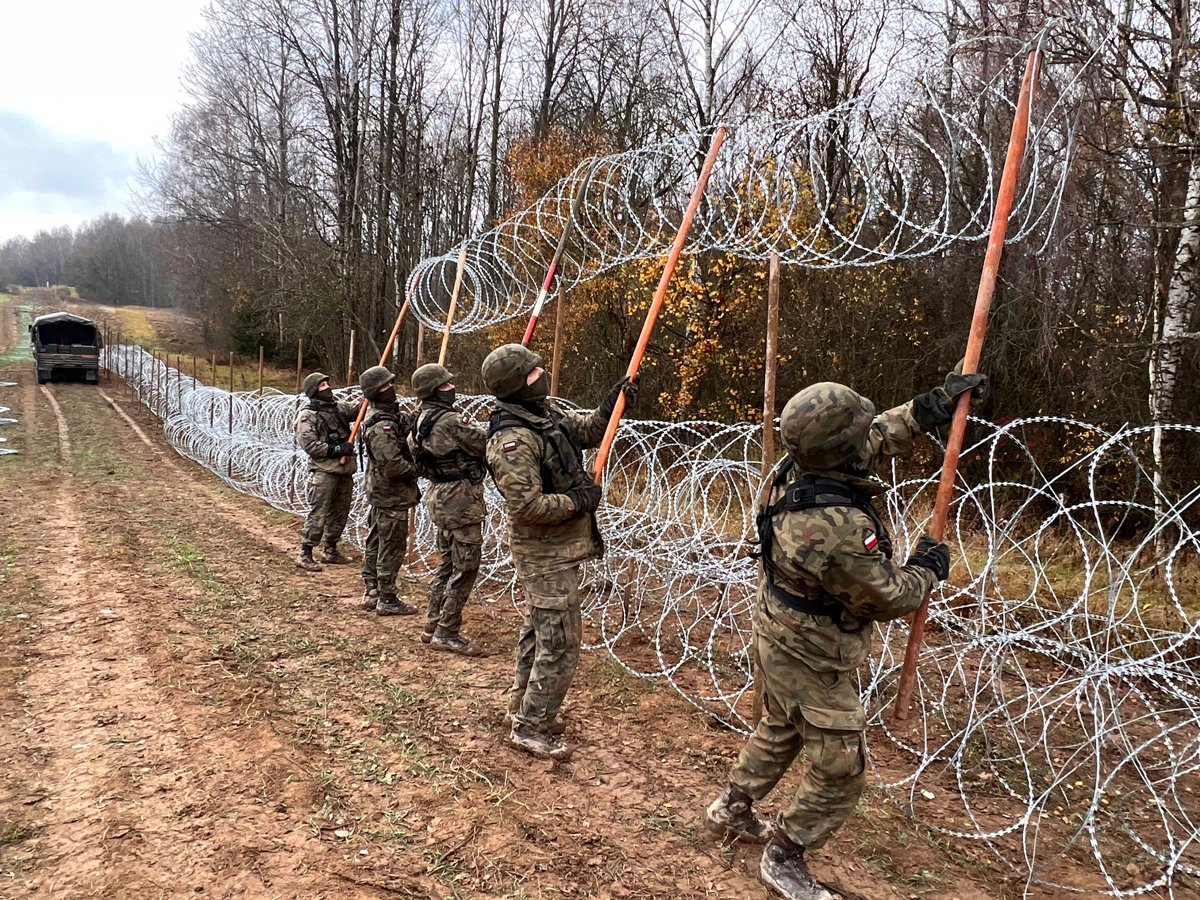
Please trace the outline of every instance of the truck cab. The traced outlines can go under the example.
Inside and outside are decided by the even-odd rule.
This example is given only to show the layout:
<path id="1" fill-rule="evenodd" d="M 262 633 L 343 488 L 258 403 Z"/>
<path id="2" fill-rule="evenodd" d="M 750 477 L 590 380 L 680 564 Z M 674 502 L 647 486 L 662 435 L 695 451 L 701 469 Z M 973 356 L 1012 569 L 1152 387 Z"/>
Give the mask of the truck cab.
<path id="1" fill-rule="evenodd" d="M 99 357 L 102 341 L 99 330 L 91 320 L 66 312 L 58 312 L 37 317 L 29 327 L 38 383 L 43 384 L 57 375 L 66 378 L 81 379 L 89 383 L 96 383 L 98 379 Z"/>

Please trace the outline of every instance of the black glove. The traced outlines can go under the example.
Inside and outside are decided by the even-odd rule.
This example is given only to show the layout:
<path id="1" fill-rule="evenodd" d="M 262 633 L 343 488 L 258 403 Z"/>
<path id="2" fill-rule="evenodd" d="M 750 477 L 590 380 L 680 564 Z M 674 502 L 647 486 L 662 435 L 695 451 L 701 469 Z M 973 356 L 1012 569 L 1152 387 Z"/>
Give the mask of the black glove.
<path id="1" fill-rule="evenodd" d="M 635 375 L 631 380 L 627 375 L 614 385 L 605 399 L 600 408 L 607 416 L 611 415 L 616 406 L 618 396 L 624 392 L 627 409 L 635 404 L 640 390 L 640 375 Z"/>
<path id="2" fill-rule="evenodd" d="M 348 442 L 329 442 L 329 458 L 339 458 L 353 455 L 355 449 L 353 444 Z"/>
<path id="3" fill-rule="evenodd" d="M 923 567 L 933 571 L 939 582 L 947 579 L 950 569 L 950 552 L 947 545 L 934 539 L 928 535 L 923 535 L 918 541 L 915 549 L 905 565 Z"/>
<path id="4" fill-rule="evenodd" d="M 949 424 L 953 416 L 956 398 L 970 389 L 975 391 L 970 400 L 973 406 L 980 402 L 987 382 L 987 376 L 980 373 L 965 375 L 952 372 L 947 374 L 944 385 L 914 398 L 913 403 L 913 415 L 923 430 L 934 430 Z"/>
<path id="5" fill-rule="evenodd" d="M 577 511 L 589 513 L 594 512 L 598 507 L 601 501 L 603 492 L 601 486 L 595 484 L 570 489 L 566 493 L 574 503 Z"/>

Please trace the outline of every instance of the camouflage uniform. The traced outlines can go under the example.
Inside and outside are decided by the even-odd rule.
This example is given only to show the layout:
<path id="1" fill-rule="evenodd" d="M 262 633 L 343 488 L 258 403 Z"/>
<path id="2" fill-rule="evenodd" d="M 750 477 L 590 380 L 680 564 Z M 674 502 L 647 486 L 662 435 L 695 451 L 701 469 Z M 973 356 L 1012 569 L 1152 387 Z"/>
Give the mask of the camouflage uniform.
<path id="1" fill-rule="evenodd" d="M 369 502 L 368 531 L 363 559 L 362 576 L 367 589 L 377 588 L 379 595 L 379 611 L 397 606 L 395 579 L 406 558 L 409 510 L 418 502 L 420 494 L 417 482 L 417 469 L 412 463 L 406 442 L 406 436 L 413 418 L 400 410 L 396 404 L 371 401 L 363 427 L 363 451 L 367 459 L 365 483 L 366 495 Z"/>
<path id="2" fill-rule="evenodd" d="M 845 608 L 841 616 L 813 615 L 789 607 L 772 590 L 766 577 L 760 579 L 754 627 L 755 645 L 763 682 L 766 714 L 742 751 L 729 779 L 755 801 L 770 792 L 804 746 L 811 763 L 789 807 L 780 813 L 779 825 L 794 842 L 806 848 L 822 846 L 853 812 L 865 785 L 863 733 L 866 721 L 853 675 L 870 655 L 874 621 L 886 621 L 913 612 L 937 582 L 933 572 L 920 566 L 899 567 L 891 561 L 890 544 L 879 522 L 860 509 L 842 505 L 780 513 L 775 517 L 771 561 L 776 586 L 801 597 L 828 592 Z M 914 437 L 921 433 L 909 403 L 881 414 L 871 425 L 861 463 L 868 468 L 891 456 L 910 452 Z M 866 478 L 835 472 L 813 473 L 864 492 L 877 491 Z M 767 503 L 771 505 L 782 499 L 788 480 L 778 478 Z"/>
<path id="3" fill-rule="evenodd" d="M 311 396 L 306 405 L 300 409 L 295 430 L 298 445 L 309 455 L 309 500 L 311 507 L 302 528 L 302 544 L 310 548 L 323 542 L 327 552 L 334 551 L 345 527 L 353 497 L 353 476 L 356 470 L 356 461 L 353 453 L 340 456 L 336 448 L 348 440 L 352 423 L 358 415 L 358 404 L 341 401 L 324 401 Z"/>
<path id="4" fill-rule="evenodd" d="M 550 403 L 542 416 L 517 403 L 497 402 L 492 412 L 486 457 L 508 512 L 511 554 L 524 590 L 527 610 L 519 635 L 511 709 L 514 721 L 539 731 L 549 729 L 569 689 L 578 663 L 582 636 L 579 587 L 581 563 L 602 556 L 604 548 L 594 513 L 582 512 L 567 491 L 594 483 L 583 466 L 582 450 L 599 446 L 612 410 L 598 409 L 586 414 L 564 411 Z"/>
<path id="5" fill-rule="evenodd" d="M 904 566 L 893 564 L 891 542 L 871 499 L 878 491 L 868 473 L 887 458 L 911 451 L 913 440 L 923 429 L 948 423 L 955 395 L 977 385 L 981 376 L 953 376 L 959 380 L 876 417 L 873 404 L 842 385 L 826 383 L 810 386 L 788 400 L 780 419 L 780 433 L 789 457 L 777 468 L 766 505 L 758 517 L 763 562 L 754 621 L 754 649 L 759 665 L 766 711 L 733 767 L 725 792 L 708 808 L 707 821 L 741 838 L 768 842 L 759 865 L 763 881 L 791 900 L 831 900 L 832 895 L 807 871 L 804 850 L 822 846 L 853 812 L 865 786 L 864 711 L 852 676 L 870 655 L 874 621 L 888 621 L 913 611 L 949 571 L 949 548 L 925 535 Z M 750 809 L 776 785 L 803 747 L 810 763 L 789 806 L 779 813 L 776 832 Z"/>
<path id="6" fill-rule="evenodd" d="M 407 438 L 414 458 L 431 483 L 424 503 L 437 530 L 437 548 L 443 556 L 431 586 L 425 634 L 442 638 L 459 635 L 463 609 L 468 600 L 481 563 L 482 523 L 485 512 L 483 482 L 486 472 L 484 457 L 487 435 L 486 429 L 474 424 L 470 416 L 459 412 L 451 405 L 434 398 L 423 400 Z"/>

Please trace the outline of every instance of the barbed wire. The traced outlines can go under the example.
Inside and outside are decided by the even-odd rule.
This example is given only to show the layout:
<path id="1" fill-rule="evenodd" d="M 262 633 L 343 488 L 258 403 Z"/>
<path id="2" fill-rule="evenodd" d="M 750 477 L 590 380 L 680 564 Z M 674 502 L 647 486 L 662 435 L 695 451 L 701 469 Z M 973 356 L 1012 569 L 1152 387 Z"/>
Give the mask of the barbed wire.
<path id="1" fill-rule="evenodd" d="M 1003 157 L 995 158 L 980 123 L 994 121 L 997 110 L 1015 109 L 1015 89 L 1028 53 L 1050 44 L 1065 25 L 1057 19 L 1026 44 L 1010 44 L 1007 59 L 996 39 L 963 41 L 950 50 L 944 63 L 920 73 L 899 88 L 890 82 L 833 108 L 802 119 L 743 121 L 732 128 L 719 155 L 684 252 L 718 252 L 760 261 L 777 252 L 783 263 L 814 269 L 862 267 L 932 255 L 956 243 L 987 239 Z M 413 313 L 429 328 L 444 328 L 462 251 L 466 258 L 452 332 L 470 332 L 530 313 L 565 227 L 572 226 L 550 295 L 567 300 L 570 289 L 619 265 L 661 257 L 675 235 L 712 132 L 695 130 L 625 152 L 588 158 L 533 204 L 441 254 L 422 260 L 408 280 Z M 1072 139 L 1069 99 L 1090 58 L 1081 63 L 1044 65 L 1041 96 L 1052 98 L 1035 103 L 1021 185 L 1010 218 L 1009 243 L 1049 235 L 1061 201 Z M 976 69 L 983 50 L 998 57 L 984 78 Z"/>
<path id="2" fill-rule="evenodd" d="M 887 764 L 874 770 L 883 788 L 902 810 L 935 831 L 978 841 L 1028 882 L 1123 898 L 1162 889 L 1174 897 L 1180 877 L 1199 876 L 1200 626 L 1194 606 L 1198 537 L 1187 521 L 1197 515 L 1200 486 L 1179 497 L 1160 496 L 1143 460 L 1152 428 L 1127 428 L 1114 433 L 1062 417 L 1037 417 L 999 425 L 973 419 L 974 443 L 964 452 L 951 519 L 954 572 L 931 603 L 931 637 L 920 658 L 913 725 L 899 728 L 887 719 L 907 637 L 904 621 L 880 626 L 875 654 L 861 684 L 875 754 L 887 754 Z M 758 572 L 750 557 L 755 499 L 760 488 L 762 428 L 758 425 L 624 420 L 605 471 L 606 500 L 598 513 L 608 553 L 584 572 L 587 641 L 636 675 L 668 684 L 687 700 L 735 730 L 748 732 L 752 675 L 749 651 Z M 294 443 L 294 420 L 303 398 L 271 391 L 234 393 L 202 385 L 134 346 L 106 347 L 102 364 L 118 373 L 158 417 L 172 446 L 243 492 L 298 515 L 306 511 L 307 460 Z M 938 474 L 909 479 L 893 467 L 882 502 L 901 559 L 928 526 Z M 488 482 L 482 596 L 518 599 L 500 497 Z M 420 509 L 407 574 L 422 580 L 433 572 L 434 528 Z M 365 534 L 365 500 L 357 489 L 348 535 L 360 548 Z M 483 418 L 491 398 L 460 397 L 463 409 Z M 1178 442 L 1195 442 L 1200 427 L 1165 425 Z"/>

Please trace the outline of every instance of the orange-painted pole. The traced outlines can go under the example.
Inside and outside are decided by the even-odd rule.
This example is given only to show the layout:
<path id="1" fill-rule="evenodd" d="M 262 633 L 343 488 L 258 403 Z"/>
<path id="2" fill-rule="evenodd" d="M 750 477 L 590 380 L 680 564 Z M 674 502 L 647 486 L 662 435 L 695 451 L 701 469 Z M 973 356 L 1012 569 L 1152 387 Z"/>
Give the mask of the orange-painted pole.
<path id="1" fill-rule="evenodd" d="M 446 320 L 438 360 L 439 365 L 445 365 L 448 352 L 448 345 L 453 321 L 462 284 L 467 252 L 467 247 L 465 243 L 457 260 L 456 276 Z"/>
<path id="2" fill-rule="evenodd" d="M 1008 222 L 1015 196 L 1018 177 L 1027 139 L 1031 104 L 1039 72 L 1041 59 L 1038 50 L 1029 54 L 1022 82 L 1004 168 L 962 368 L 963 375 L 977 372 L 1002 255 Z M 967 421 L 970 391 L 958 396 L 947 442 L 930 534 L 940 542 L 944 537 Z M 897 722 L 907 719 L 915 685 L 917 660 L 923 641 L 930 597 L 926 596 L 913 617 L 893 713 Z"/>
<path id="3" fill-rule="evenodd" d="M 650 306 L 626 373 L 632 379 L 637 373 L 666 294 L 667 289 L 682 250 L 726 132 L 725 126 L 719 126 L 716 131 L 669 254 L 653 300 Z M 594 479 L 599 484 L 625 405 L 624 392 L 618 392 L 616 403 L 595 460 Z"/>
<path id="4" fill-rule="evenodd" d="M 529 346 L 554 280 L 571 231 L 578 215 L 578 211 L 594 168 L 594 165 L 583 178 L 572 200 L 564 226 L 541 287 L 521 342 L 524 346 Z M 553 383 L 551 389 L 552 393 L 557 392 L 557 383 Z M 561 310 L 561 295 L 557 301 L 559 310 Z M 559 329 L 556 328 L 556 340 L 559 336 Z M 561 314 L 557 319 L 561 323 Z"/>

